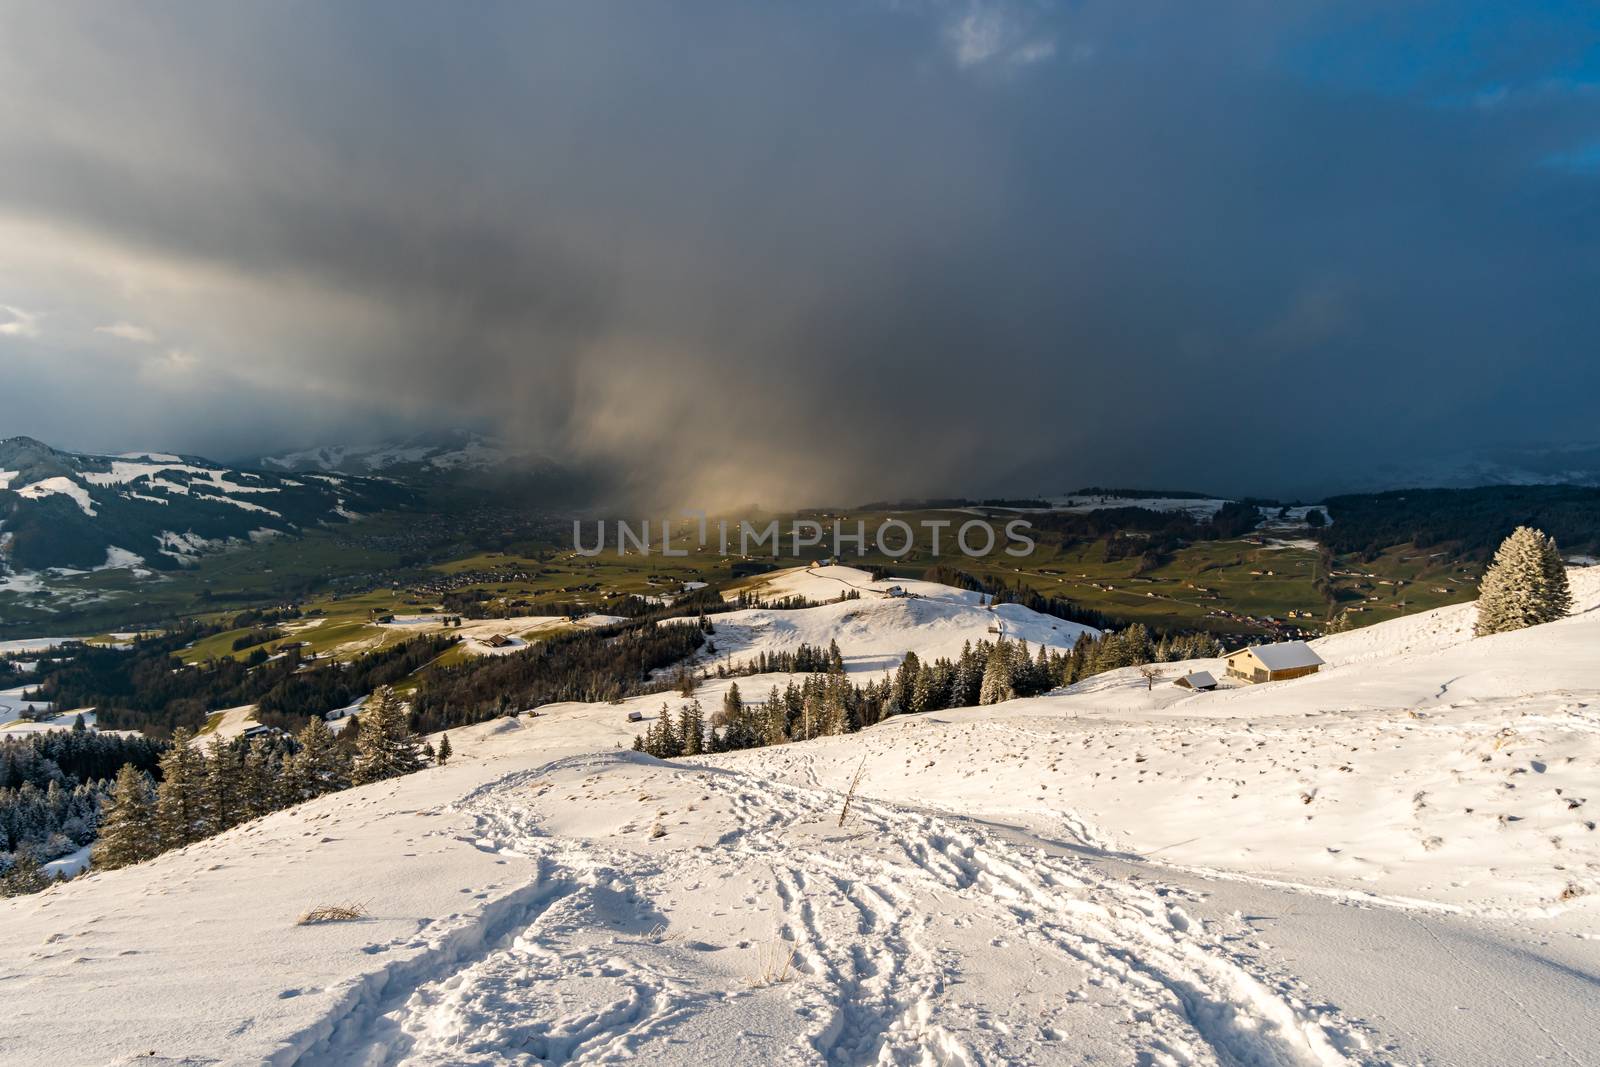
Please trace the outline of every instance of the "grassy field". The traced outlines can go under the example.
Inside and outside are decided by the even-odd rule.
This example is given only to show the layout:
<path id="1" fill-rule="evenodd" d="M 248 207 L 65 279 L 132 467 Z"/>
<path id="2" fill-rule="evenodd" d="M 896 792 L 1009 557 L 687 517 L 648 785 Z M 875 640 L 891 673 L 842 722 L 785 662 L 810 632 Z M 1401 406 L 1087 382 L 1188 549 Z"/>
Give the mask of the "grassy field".
<path id="1" fill-rule="evenodd" d="M 567 544 L 526 544 L 521 551 L 473 551 L 431 566 L 400 566 L 400 554 L 369 546 L 404 533 L 407 517 L 390 516 L 363 523 L 363 539 L 317 531 L 207 558 L 198 567 L 139 581 L 123 570 L 64 578 L 62 586 L 83 599 L 48 611 L 0 593 L 0 637 L 103 632 L 125 626 L 132 616 L 148 624 L 181 617 L 224 620 L 247 607 L 296 606 L 306 617 L 286 625 L 294 632 L 263 646 L 271 653 L 287 641 L 308 641 L 311 654 L 346 653 L 402 641 L 417 631 L 373 625 L 374 616 L 385 613 L 416 614 L 439 604 L 445 593 L 482 593 L 504 613 L 525 615 L 577 603 L 598 611 L 623 594 L 654 596 L 675 591 L 686 582 L 703 582 L 726 591 L 750 583 L 734 577 L 735 564 L 793 565 L 827 557 L 831 543 L 794 552 L 786 538 L 780 556 L 739 557 L 737 530 L 730 535 L 729 553 L 722 553 L 713 520 L 708 545 L 699 545 L 698 524 L 683 522 L 673 528 L 673 556 L 662 555 L 658 525 L 648 555 L 631 548 L 619 556 L 613 534 L 599 556 L 584 557 Z M 1026 559 L 1004 555 L 1004 536 L 989 555 L 976 559 L 949 553 L 937 561 L 981 577 L 1027 587 L 1117 619 L 1171 629 L 1202 628 L 1236 635 L 1266 632 L 1269 618 L 1317 630 L 1337 610 L 1350 609 L 1357 625 L 1473 598 L 1479 569 L 1459 563 L 1450 555 L 1397 546 L 1370 563 L 1331 556 L 1293 531 L 1238 540 L 1195 542 L 1151 567 L 1136 557 L 1109 559 L 1105 541 L 1061 543 L 1043 538 Z M 915 552 L 896 560 L 872 550 L 859 557 L 847 552 L 840 561 L 915 577 L 935 561 L 924 533 Z M 884 519 L 947 521 L 946 553 L 955 529 L 974 514 L 956 511 L 850 513 L 847 530 L 861 519 L 870 533 Z M 202 640 L 190 653 L 191 660 L 251 653 L 231 646 L 244 630 L 231 630 Z M 831 530 L 835 515 L 809 513 Z"/>
<path id="2" fill-rule="evenodd" d="M 1357 625 L 1473 598 L 1479 569 L 1459 564 L 1449 553 L 1427 554 L 1399 547 L 1368 563 L 1328 556 L 1312 542 L 1289 535 L 1194 543 L 1177 551 L 1159 566 L 1143 569 L 1138 557 L 1108 560 L 1104 542 L 1063 544 L 1041 540 L 1032 555 L 1018 560 L 1003 553 L 1003 543 L 985 558 L 933 557 L 926 543 L 905 558 L 893 559 L 875 551 L 839 561 L 864 566 L 883 566 L 912 577 L 938 561 L 984 578 L 1026 586 L 1116 618 L 1166 628 L 1204 628 L 1223 633 L 1263 633 L 1268 618 L 1319 629 L 1334 612 L 1349 609 Z M 831 544 L 793 553 L 787 541 L 780 559 L 722 554 L 713 525 L 710 546 L 699 546 L 697 528 L 684 523 L 674 530 L 673 547 L 686 555 L 664 557 L 657 541 L 648 556 L 631 549 L 619 556 L 610 540 L 603 555 L 585 558 L 572 551 L 545 553 L 542 558 L 492 552 L 463 558 L 437 569 L 459 580 L 458 590 L 480 590 L 507 604 L 580 602 L 599 608 L 610 598 L 627 593 L 655 595 L 690 581 L 702 581 L 728 592 L 760 584 L 758 578 L 733 578 L 735 564 L 754 561 L 789 566 L 827 557 Z M 914 524 L 928 518 L 959 523 L 972 517 L 971 513 L 928 511 L 892 515 Z M 887 513 L 852 515 L 865 520 L 870 531 Z"/>

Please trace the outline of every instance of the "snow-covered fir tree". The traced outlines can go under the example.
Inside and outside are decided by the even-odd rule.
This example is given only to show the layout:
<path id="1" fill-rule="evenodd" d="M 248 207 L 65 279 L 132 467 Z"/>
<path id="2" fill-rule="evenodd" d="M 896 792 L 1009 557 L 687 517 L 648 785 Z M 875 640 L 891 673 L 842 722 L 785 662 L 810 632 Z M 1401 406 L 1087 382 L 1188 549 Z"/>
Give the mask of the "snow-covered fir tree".
<path id="1" fill-rule="evenodd" d="M 1515 630 L 1552 621 L 1568 614 L 1571 609 L 1571 594 L 1564 565 L 1554 540 L 1540 531 L 1520 525 L 1500 546 L 1480 585 L 1475 634 L 1481 636 Z"/>
<path id="2" fill-rule="evenodd" d="M 778 688 L 774 685 L 770 690 L 767 702 L 763 709 L 763 726 L 762 731 L 763 743 L 769 745 L 781 744 L 788 740 L 787 723 L 787 710 Z"/>
<path id="3" fill-rule="evenodd" d="M 204 756 L 191 744 L 193 733 L 181 727 L 173 733 L 172 746 L 160 759 L 162 780 L 157 793 L 156 819 L 160 846 L 163 850 L 181 847 L 207 836 L 205 803 L 206 769 Z"/>
<path id="4" fill-rule="evenodd" d="M 832 736 L 846 733 L 849 729 L 849 722 L 846 704 L 849 682 L 841 675 L 829 675 L 821 685 L 821 708 L 818 734 L 825 736 Z"/>
<path id="5" fill-rule="evenodd" d="M 238 748 L 218 737 L 213 739 L 205 760 L 205 780 L 203 794 L 206 827 L 209 833 L 219 833 L 237 824 L 244 817 L 240 799 L 240 785 L 242 762 Z"/>
<path id="6" fill-rule="evenodd" d="M 250 744 L 243 761 L 240 785 L 240 803 L 245 816 L 254 819 L 270 813 L 283 805 L 281 765 L 278 753 L 265 740 L 258 740 Z"/>
<path id="7" fill-rule="evenodd" d="M 951 706 L 958 707 L 973 706 L 977 702 L 981 689 L 982 675 L 970 642 L 966 641 L 957 662 L 952 687 Z"/>
<path id="8" fill-rule="evenodd" d="M 42 867 L 32 846 L 23 846 L 14 853 L 11 865 L 0 878 L 0 897 L 11 897 L 39 892 L 51 885 L 51 877 Z"/>
<path id="9" fill-rule="evenodd" d="M 123 765 L 117 776 L 109 807 L 101 823 L 99 837 L 92 849 L 92 864 L 97 869 L 114 869 L 150 859 L 159 852 L 153 799 L 148 777 L 129 763 Z"/>
<path id="10" fill-rule="evenodd" d="M 1007 642 L 1002 638 L 993 646 L 984 670 L 979 697 L 979 705 L 991 705 L 1012 699 L 1015 695 L 1013 685 L 1011 657 Z"/>
<path id="11" fill-rule="evenodd" d="M 691 709 L 686 706 L 677 718 L 677 726 L 667 704 L 663 703 L 658 717 L 642 736 L 636 737 L 634 749 L 659 758 L 673 758 L 685 754 L 685 736 L 693 724 Z M 694 702 L 693 707 L 698 708 L 698 702 Z"/>
<path id="12" fill-rule="evenodd" d="M 437 752 L 436 761 L 439 766 L 446 765 L 453 751 L 447 734 L 441 734 L 441 738 Z"/>
<path id="13" fill-rule="evenodd" d="M 321 716 L 313 716 L 297 735 L 298 750 L 288 761 L 286 778 L 291 801 L 307 799 L 345 788 L 350 784 L 350 769 L 348 755 Z"/>
<path id="14" fill-rule="evenodd" d="M 696 699 L 679 711 L 678 733 L 680 746 L 678 754 L 685 756 L 699 756 L 704 752 L 705 725 L 702 707 Z"/>
<path id="15" fill-rule="evenodd" d="M 406 711 L 391 687 L 385 686 L 378 689 L 365 705 L 352 777 L 355 784 L 361 785 L 413 772 L 421 767 L 420 745 L 417 736 L 411 731 Z"/>

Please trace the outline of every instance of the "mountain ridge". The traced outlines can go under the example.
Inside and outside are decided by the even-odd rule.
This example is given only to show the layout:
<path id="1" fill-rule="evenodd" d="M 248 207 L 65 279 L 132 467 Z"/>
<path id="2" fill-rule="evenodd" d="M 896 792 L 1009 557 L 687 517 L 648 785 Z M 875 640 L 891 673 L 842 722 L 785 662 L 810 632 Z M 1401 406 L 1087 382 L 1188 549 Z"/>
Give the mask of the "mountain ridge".
<path id="1" fill-rule="evenodd" d="M 63 451 L 28 436 L 0 439 L 0 575 L 60 568 L 86 569 L 113 566 L 137 566 L 170 571 L 229 544 L 296 533 L 308 527 L 348 522 L 368 513 L 412 504 L 413 491 L 385 480 L 315 473 L 297 477 L 220 465 L 202 457 L 143 450 L 109 455 Z"/>
<path id="2" fill-rule="evenodd" d="M 470 430 L 457 429 L 422 433 L 374 443 L 321 445 L 302 450 L 260 456 L 253 461 L 262 470 L 295 473 L 317 472 L 422 479 L 463 471 L 486 472 L 506 467 L 547 465 L 548 461 L 535 453 L 506 444 L 502 439 Z"/>

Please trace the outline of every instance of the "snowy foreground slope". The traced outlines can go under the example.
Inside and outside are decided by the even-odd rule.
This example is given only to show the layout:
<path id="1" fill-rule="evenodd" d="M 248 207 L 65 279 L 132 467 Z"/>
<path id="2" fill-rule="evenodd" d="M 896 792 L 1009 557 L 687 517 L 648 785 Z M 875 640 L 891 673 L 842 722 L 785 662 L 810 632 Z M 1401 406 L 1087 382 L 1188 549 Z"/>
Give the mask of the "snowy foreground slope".
<path id="1" fill-rule="evenodd" d="M 143 864 L 0 905 L 0 1061 L 22 1063 L 537 1063 L 633 1060 L 647 1063 L 1592 1064 L 1600 1047 L 1600 846 L 1591 824 L 1600 795 L 1600 573 L 1573 573 L 1582 614 L 1532 631 L 1472 641 L 1452 615 L 1392 622 L 1320 644 L 1330 668 L 1300 681 L 1199 695 L 1115 674 L 1036 700 L 893 720 L 863 734 L 693 761 L 660 762 L 628 751 L 631 709 L 655 715 L 661 695 L 612 706 L 570 704 L 451 733 L 458 757 L 447 767 L 317 800 Z M 364 901 L 371 919 L 297 926 L 309 906 Z M 861 671 L 878 669 L 875 633 L 846 654 Z M 793 612 L 797 631 L 833 631 L 832 615 Z M 841 794 L 860 768 L 861 789 L 841 827 Z M 715 708 L 728 682 L 710 682 L 697 696 Z M 748 695 L 784 678 L 739 679 Z M 751 641 L 779 640 L 752 623 Z"/>

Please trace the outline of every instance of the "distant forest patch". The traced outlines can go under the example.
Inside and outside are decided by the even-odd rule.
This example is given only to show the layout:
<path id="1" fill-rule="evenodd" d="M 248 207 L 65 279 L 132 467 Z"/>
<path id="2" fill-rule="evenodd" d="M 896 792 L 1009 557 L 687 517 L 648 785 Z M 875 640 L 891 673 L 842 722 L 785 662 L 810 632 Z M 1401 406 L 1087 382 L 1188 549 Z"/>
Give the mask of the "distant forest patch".
<path id="1" fill-rule="evenodd" d="M 1531 526 L 1552 535 L 1563 553 L 1594 553 L 1600 549 L 1600 488 L 1569 486 L 1498 486 L 1467 489 L 1429 489 L 1335 496 L 1325 502 L 1334 524 L 1312 533 L 1335 552 L 1361 554 L 1371 559 L 1390 546 L 1410 542 L 1421 548 L 1454 542 L 1463 556 L 1484 560 L 1519 525 Z"/>

